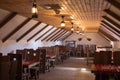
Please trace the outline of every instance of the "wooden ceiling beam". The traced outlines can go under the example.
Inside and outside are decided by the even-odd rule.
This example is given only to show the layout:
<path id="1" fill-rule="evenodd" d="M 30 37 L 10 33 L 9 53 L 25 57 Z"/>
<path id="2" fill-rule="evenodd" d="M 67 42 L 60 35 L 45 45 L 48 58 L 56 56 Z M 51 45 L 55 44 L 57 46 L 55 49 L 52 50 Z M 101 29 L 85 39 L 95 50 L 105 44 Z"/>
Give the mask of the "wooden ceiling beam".
<path id="1" fill-rule="evenodd" d="M 110 39 L 100 31 L 99 30 L 98 34 L 105 38 L 107 41 L 111 41 L 111 39 Z"/>
<path id="2" fill-rule="evenodd" d="M 63 41 L 71 35 L 72 35 L 72 32 L 69 32 L 71 33 L 67 33 L 69 34 L 65 36 L 61 41 Z"/>
<path id="3" fill-rule="evenodd" d="M 14 12 L 12 13 L 5 18 L 0 24 L 0 28 L 1 28 L 13 18 L 17 15 L 17 12 Z"/>
<path id="4" fill-rule="evenodd" d="M 31 20 L 31 18 L 27 18 L 24 22 L 19 25 L 10 33 L 4 38 L 3 37 L 2 42 L 5 42 L 7 40 L 14 34 L 19 30 Z"/>
<path id="5" fill-rule="evenodd" d="M 68 32 L 66 31 L 64 32 L 53 41 L 56 41 L 63 36 L 64 36 L 65 32 L 66 33 Z"/>
<path id="6" fill-rule="evenodd" d="M 40 36 L 34 41 L 37 41 L 50 31 L 55 27 L 51 27 L 50 29 Z"/>
<path id="7" fill-rule="evenodd" d="M 116 20 L 120 21 L 120 16 L 116 14 L 112 11 L 108 9 L 104 10 L 104 12 L 105 12 L 116 19 Z"/>
<path id="8" fill-rule="evenodd" d="M 110 4 L 118 8 L 119 10 L 120 8 L 120 3 L 115 0 L 107 0 Z"/>
<path id="9" fill-rule="evenodd" d="M 54 41 L 54 39 L 55 39 L 65 31 L 66 30 L 61 30 L 61 32 L 54 36 L 55 37 L 50 40 L 50 41 Z"/>
<path id="10" fill-rule="evenodd" d="M 45 26 L 37 32 L 30 37 L 27 41 L 28 42 L 32 39 L 42 31 L 46 28 L 48 28 L 46 27 L 50 25 L 48 24 Z"/>
<path id="11" fill-rule="evenodd" d="M 101 21 L 102 23 L 106 25 L 113 30 L 119 34 L 120 34 L 120 31 L 108 23 L 104 21 Z"/>
<path id="12" fill-rule="evenodd" d="M 63 32 L 65 31 L 63 30 L 62 30 L 55 35 L 55 36 L 50 39 L 50 41 L 55 41 L 53 40 Z"/>
<path id="13" fill-rule="evenodd" d="M 113 31 L 111 27 L 107 25 L 107 26 L 104 24 L 100 24 L 103 26 L 116 35 L 120 37 L 120 35 L 118 35 L 119 33 L 117 35 L 117 33 Z"/>
<path id="14" fill-rule="evenodd" d="M 21 40 L 23 38 L 33 30 L 39 25 L 42 23 L 40 22 L 37 23 L 27 31 L 16 40 L 17 42 Z"/>
<path id="15" fill-rule="evenodd" d="M 68 35 L 70 33 L 68 33 L 63 35 L 58 39 L 57 40 L 61 41 L 64 37 Z"/>
<path id="16" fill-rule="evenodd" d="M 118 41 L 115 37 L 109 34 L 101 29 L 99 29 L 100 32 L 112 41 Z"/>
<path id="17" fill-rule="evenodd" d="M 45 41 L 48 41 L 61 31 L 61 29 L 58 30 L 58 31 L 54 33 L 54 34 L 50 37 Z"/>
<path id="18" fill-rule="evenodd" d="M 102 16 L 103 18 L 109 22 L 114 25 L 119 29 L 120 29 L 120 25 L 118 24 L 114 21 L 106 16 Z"/>
<path id="19" fill-rule="evenodd" d="M 48 37 L 54 33 L 59 29 L 57 27 L 55 30 L 51 32 L 51 33 L 41 40 L 42 41 L 43 41 L 48 38 Z"/>

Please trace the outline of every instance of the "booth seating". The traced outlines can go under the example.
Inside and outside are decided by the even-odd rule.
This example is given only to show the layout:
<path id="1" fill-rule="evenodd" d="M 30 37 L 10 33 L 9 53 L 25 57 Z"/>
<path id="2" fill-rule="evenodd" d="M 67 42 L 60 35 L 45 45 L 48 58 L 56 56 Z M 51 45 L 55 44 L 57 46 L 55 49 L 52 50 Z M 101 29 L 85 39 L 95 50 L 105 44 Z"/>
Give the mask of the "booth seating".
<path id="1" fill-rule="evenodd" d="M 120 51 L 114 51 L 113 54 L 113 64 L 117 66 L 119 66 L 119 70 L 120 68 Z M 120 72 L 119 74 L 115 74 L 115 80 L 119 80 L 120 78 Z"/>
<path id="2" fill-rule="evenodd" d="M 104 72 L 104 69 L 103 68 L 101 69 L 101 68 L 103 65 L 106 65 L 106 66 L 103 67 L 106 67 L 107 65 L 111 65 L 112 51 L 100 51 L 100 52 L 97 52 L 94 54 L 94 64 L 95 66 L 94 65 L 95 69 L 91 71 L 95 74 L 95 80 L 109 80 L 109 74 L 107 72 Z M 96 68 L 96 65 L 102 66 L 99 69 Z M 99 71 L 99 69 L 101 69 L 101 70 Z M 103 71 L 102 70 L 103 70 Z"/>
<path id="3" fill-rule="evenodd" d="M 9 73 L 10 67 L 10 63 L 9 56 L 2 56 L 1 54 L 0 59 L 0 80 L 9 80 L 10 74 Z"/>
<path id="4" fill-rule="evenodd" d="M 112 51 L 100 51 L 102 52 L 95 53 L 94 59 L 95 57 L 94 61 L 94 65 L 93 63 L 92 68 L 91 73 L 92 71 L 95 75 L 95 80 L 110 80 L 110 78 L 114 78 L 114 80 L 119 80 L 120 78 L 120 61 L 119 63 L 120 59 L 120 52 L 116 52 L 116 51 L 112 53 Z M 113 57 L 112 55 L 113 53 Z"/>

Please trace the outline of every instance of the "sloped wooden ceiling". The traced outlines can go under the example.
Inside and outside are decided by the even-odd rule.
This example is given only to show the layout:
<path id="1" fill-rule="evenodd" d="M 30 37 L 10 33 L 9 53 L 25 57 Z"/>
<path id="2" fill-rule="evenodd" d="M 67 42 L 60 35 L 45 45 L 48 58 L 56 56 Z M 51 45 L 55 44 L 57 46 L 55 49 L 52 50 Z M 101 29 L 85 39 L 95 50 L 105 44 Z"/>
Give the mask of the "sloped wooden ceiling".
<path id="1" fill-rule="evenodd" d="M 108 33 L 111 34 L 110 35 L 114 37 L 115 34 L 118 38 L 119 36 L 119 38 L 115 39 L 114 38 L 110 40 L 113 40 L 111 41 L 115 40 L 114 41 L 119 40 L 120 40 L 120 15 L 119 12 L 120 14 L 120 0 L 107 0 L 112 6 L 111 5 L 109 9 L 105 9 L 104 12 L 107 14 L 103 16 L 102 15 L 101 26 L 105 27 L 108 31 L 112 32 L 113 34 Z M 103 32 L 103 30 L 100 30 L 100 32 Z M 105 35 L 108 37 L 108 34 Z M 107 31 L 105 32 L 109 33 Z M 102 29 L 104 28 L 99 28 Z"/>
<path id="2" fill-rule="evenodd" d="M 17 42 L 23 39 L 29 41 L 33 40 L 38 41 L 38 40 L 45 41 L 52 41 L 63 40 L 65 39 L 73 33 L 70 32 L 71 26 L 72 28 L 71 22 L 75 23 L 74 24 L 73 26 L 76 30 L 76 27 L 80 27 L 85 32 L 103 32 L 101 26 L 106 28 L 109 31 L 113 33 L 114 34 L 109 34 L 112 36 L 116 35 L 118 38 L 113 38 L 115 39 L 109 38 L 112 40 L 120 40 L 120 5 L 120 0 L 36 0 L 37 4 L 38 11 L 38 15 L 39 17 L 35 19 L 36 18 L 31 18 L 32 15 L 31 10 L 33 2 L 33 0 L 0 0 L 0 13 L 1 11 L 0 16 L 3 19 L 0 19 L 0 39 L 4 42 L 8 40 L 9 39 L 15 39 Z M 61 17 L 63 14 L 65 17 L 65 21 L 66 25 L 64 29 L 64 30 L 60 28 L 60 24 L 62 20 Z M 53 7 L 50 9 L 45 9 L 46 7 L 47 4 L 47 7 Z M 109 35 L 107 34 L 103 34 L 107 36 Z M 101 31 L 99 30 L 100 28 L 101 30 Z"/>
<path id="3" fill-rule="evenodd" d="M 75 22 L 74 23 L 74 27 L 76 27 L 78 26 L 84 29 L 86 33 L 87 32 L 97 32 L 100 25 L 100 21 L 102 17 L 100 17 L 104 15 L 103 9 L 108 9 L 110 6 L 109 2 L 105 0 L 36 0 L 38 9 L 38 16 L 40 17 L 36 18 L 36 20 L 58 27 L 60 27 L 61 19 L 61 15 L 63 15 L 65 16 L 66 28 L 66 29 L 70 30 L 71 26 L 71 21 Z M 27 17 L 31 18 L 32 15 L 31 10 L 33 2 L 33 0 L 0 0 L 0 8 L 13 12 L 17 12 L 17 13 Z M 51 9 L 44 9 L 46 8 L 46 4 L 48 6 L 54 7 Z M 60 13 L 56 14 L 57 12 L 55 11 L 60 11 Z M 55 6 L 56 5 L 58 6 Z"/>

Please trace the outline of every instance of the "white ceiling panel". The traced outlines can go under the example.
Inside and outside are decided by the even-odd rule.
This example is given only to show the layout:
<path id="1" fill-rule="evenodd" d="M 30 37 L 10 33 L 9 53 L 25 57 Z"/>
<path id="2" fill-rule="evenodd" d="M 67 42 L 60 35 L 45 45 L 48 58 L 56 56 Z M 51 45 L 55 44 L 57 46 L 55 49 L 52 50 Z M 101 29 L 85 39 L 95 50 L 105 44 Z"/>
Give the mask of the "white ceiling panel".
<path id="1" fill-rule="evenodd" d="M 26 18 L 22 16 L 18 15 L 17 15 L 12 19 L 0 29 L 0 39 L 2 39 L 10 33 L 19 25 L 23 22 L 24 22 Z"/>
<path id="2" fill-rule="evenodd" d="M 12 39 L 16 40 L 17 39 L 23 34 L 27 31 L 39 21 L 31 20 L 29 22 L 18 31 L 17 32 L 17 33 L 13 35 L 10 39 Z"/>
<path id="3" fill-rule="evenodd" d="M 37 32 L 41 30 L 41 29 L 47 25 L 48 24 L 42 23 L 33 30 L 26 36 L 22 39 L 28 40 L 26 39 L 28 39 Z"/>

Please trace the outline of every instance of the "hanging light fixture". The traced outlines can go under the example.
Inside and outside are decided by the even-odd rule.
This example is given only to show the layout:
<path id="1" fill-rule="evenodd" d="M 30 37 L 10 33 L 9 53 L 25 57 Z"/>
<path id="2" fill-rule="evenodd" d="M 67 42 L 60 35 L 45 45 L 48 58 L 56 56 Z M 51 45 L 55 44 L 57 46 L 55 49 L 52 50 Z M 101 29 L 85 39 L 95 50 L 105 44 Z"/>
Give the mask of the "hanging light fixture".
<path id="1" fill-rule="evenodd" d="M 64 16 L 60 16 L 62 17 L 61 26 L 63 29 L 65 27 Z"/>
<path id="2" fill-rule="evenodd" d="M 32 18 L 38 18 L 38 11 L 37 7 L 36 0 L 34 0 L 32 10 Z"/>
<path id="3" fill-rule="evenodd" d="M 79 27 L 77 27 L 76 33 L 79 34 L 80 32 Z"/>
<path id="4" fill-rule="evenodd" d="M 72 25 L 71 30 L 73 33 L 74 29 L 73 26 L 73 22 L 71 22 Z"/>

